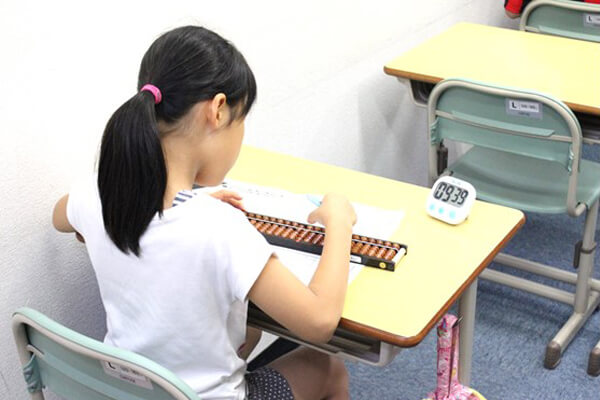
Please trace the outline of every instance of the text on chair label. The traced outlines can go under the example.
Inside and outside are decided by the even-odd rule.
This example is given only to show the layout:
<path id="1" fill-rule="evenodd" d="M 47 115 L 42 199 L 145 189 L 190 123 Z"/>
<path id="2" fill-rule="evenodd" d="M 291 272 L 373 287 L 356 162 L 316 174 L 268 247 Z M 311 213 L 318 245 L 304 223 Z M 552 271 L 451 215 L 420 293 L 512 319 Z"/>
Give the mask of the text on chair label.
<path id="1" fill-rule="evenodd" d="M 526 101 L 507 98 L 506 101 L 506 111 L 508 115 L 515 115 L 522 116 L 539 119 L 542 119 L 542 107 L 541 103 L 533 101 Z"/>
<path id="2" fill-rule="evenodd" d="M 583 15 L 584 21 L 584 26 L 589 27 L 591 27 L 600 28 L 600 14 L 585 14 Z"/>
<path id="3" fill-rule="evenodd" d="M 150 379 L 127 367 L 116 364 L 112 362 L 102 361 L 101 362 L 104 371 L 108 375 L 129 383 L 148 389 L 153 389 L 152 383 Z"/>

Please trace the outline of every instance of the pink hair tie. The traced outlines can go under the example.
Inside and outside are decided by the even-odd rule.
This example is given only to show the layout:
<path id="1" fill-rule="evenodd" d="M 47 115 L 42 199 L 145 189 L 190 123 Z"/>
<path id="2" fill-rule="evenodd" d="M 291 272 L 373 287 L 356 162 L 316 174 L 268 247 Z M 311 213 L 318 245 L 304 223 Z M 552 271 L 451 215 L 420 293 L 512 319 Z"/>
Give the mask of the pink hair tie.
<path id="1" fill-rule="evenodd" d="M 152 93 L 155 99 L 155 104 L 159 104 L 162 100 L 162 95 L 160 90 L 155 86 L 151 84 L 145 84 L 140 90 L 140 92 L 144 91 L 148 91 Z"/>

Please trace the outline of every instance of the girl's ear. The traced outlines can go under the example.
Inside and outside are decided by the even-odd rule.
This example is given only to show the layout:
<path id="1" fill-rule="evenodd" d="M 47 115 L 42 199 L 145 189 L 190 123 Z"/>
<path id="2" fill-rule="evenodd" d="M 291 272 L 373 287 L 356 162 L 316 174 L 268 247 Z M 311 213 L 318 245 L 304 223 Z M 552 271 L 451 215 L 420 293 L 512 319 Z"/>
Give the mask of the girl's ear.
<path id="1" fill-rule="evenodd" d="M 226 124 L 228 120 L 228 116 L 227 103 L 226 95 L 222 93 L 218 93 L 212 98 L 214 99 L 208 101 L 207 108 L 207 120 L 210 126 L 215 129 L 219 129 Z"/>

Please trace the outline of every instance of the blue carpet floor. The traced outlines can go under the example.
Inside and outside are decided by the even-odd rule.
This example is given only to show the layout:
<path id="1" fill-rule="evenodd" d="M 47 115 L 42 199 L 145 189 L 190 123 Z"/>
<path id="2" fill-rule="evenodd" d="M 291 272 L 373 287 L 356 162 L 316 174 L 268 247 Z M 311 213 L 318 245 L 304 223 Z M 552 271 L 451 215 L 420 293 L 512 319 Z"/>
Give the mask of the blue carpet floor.
<path id="1" fill-rule="evenodd" d="M 572 313 L 570 306 L 480 279 L 478 290 L 474 349 L 471 385 L 483 394 L 489 400 L 528 399 L 554 399 L 567 400 L 600 399 L 600 377 L 594 378 L 586 374 L 589 352 L 600 339 L 600 313 L 595 313 L 566 350 L 557 368 L 553 370 L 543 369 L 543 358 L 546 345 Z M 350 375 L 351 399 L 395 399 L 420 400 L 436 385 L 436 334 L 432 331 L 419 346 L 401 352 L 391 364 L 381 369 L 354 363 L 347 363 Z M 523 228 L 505 249 L 507 253 L 521 256 L 528 255 L 534 260 L 558 266 L 567 270 L 572 270 L 573 244 L 579 240 L 583 219 L 575 219 L 564 216 L 555 216 L 527 214 L 527 222 Z M 514 269 L 492 264 L 493 269 L 515 272 Z M 555 284 L 554 286 L 572 289 L 571 285 Z M 549 283 L 553 282 L 538 278 L 542 282 Z M 600 277 L 596 270 L 594 276 Z"/>
<path id="2" fill-rule="evenodd" d="M 600 313 L 596 312 L 566 350 L 557 368 L 553 370 L 544 370 L 543 361 L 546 344 L 556 333 L 571 314 L 570 306 L 480 279 L 478 289 L 474 348 L 471 386 L 475 388 L 489 400 L 525 400 L 534 399 L 581 400 L 600 399 L 600 377 L 594 378 L 586 374 L 589 353 L 600 339 Z M 347 363 L 350 376 L 351 398 L 357 400 L 376 399 L 421 400 L 436 386 L 436 334 L 432 331 L 419 346 L 401 352 L 391 364 L 382 369 L 354 363 Z M 584 218 L 571 218 L 567 216 L 528 214 L 526 224 L 505 249 L 507 253 L 524 257 L 572 271 L 573 246 L 581 237 Z M 520 272 L 492 263 L 491 268 L 514 273 L 572 291 L 574 286 L 554 282 Z M 594 277 L 600 278 L 599 255 L 597 250 Z M 596 230 L 596 241 L 600 240 L 600 231 Z M 587 158 L 597 158 L 594 153 L 589 157 L 589 149 Z"/>

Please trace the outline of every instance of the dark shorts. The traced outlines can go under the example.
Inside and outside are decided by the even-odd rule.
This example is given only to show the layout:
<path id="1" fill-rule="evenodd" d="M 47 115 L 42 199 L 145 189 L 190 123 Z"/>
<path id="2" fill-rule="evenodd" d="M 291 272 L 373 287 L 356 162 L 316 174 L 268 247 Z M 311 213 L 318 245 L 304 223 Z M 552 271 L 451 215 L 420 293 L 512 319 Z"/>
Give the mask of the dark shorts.
<path id="1" fill-rule="evenodd" d="M 284 376 L 274 369 L 269 367 L 263 367 L 251 372 L 247 373 L 245 377 L 247 385 L 247 400 L 294 400 L 294 398 L 290 387 Z"/>

